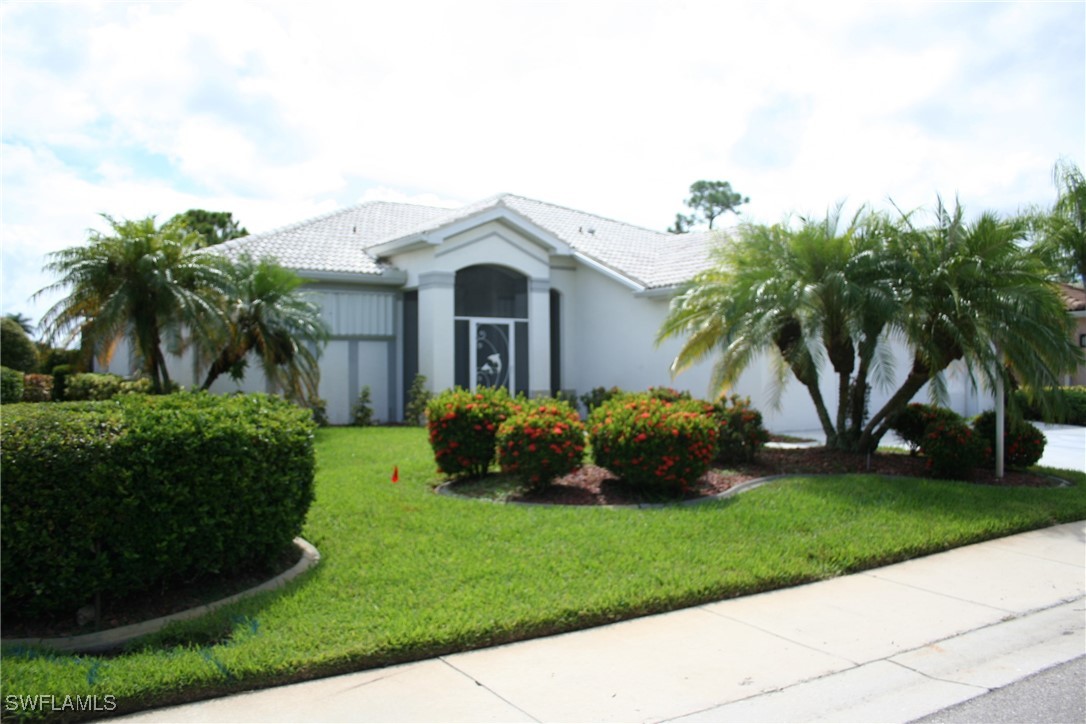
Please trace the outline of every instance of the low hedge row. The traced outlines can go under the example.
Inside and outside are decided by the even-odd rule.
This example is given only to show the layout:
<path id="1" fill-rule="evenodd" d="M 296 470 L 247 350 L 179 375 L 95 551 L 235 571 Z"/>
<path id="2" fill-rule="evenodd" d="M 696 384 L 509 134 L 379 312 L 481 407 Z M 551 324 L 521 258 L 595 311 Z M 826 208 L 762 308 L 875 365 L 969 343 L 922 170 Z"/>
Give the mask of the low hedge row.
<path id="1" fill-rule="evenodd" d="M 272 562 L 300 531 L 313 496 L 314 459 L 312 423 L 308 412 L 279 399 L 262 395 L 223 397 L 204 394 L 181 394 L 157 397 L 130 395 L 110 401 L 5 406 L 2 422 L 3 446 L 0 458 L 5 491 L 0 518 L 0 603 L 7 613 L 30 616 L 72 613 L 101 595 L 104 604 L 133 593 L 159 589 L 178 581 Z"/>
<path id="2" fill-rule="evenodd" d="M 1052 423 L 1086 426 L 1086 386 L 1072 386 L 1056 388 L 1045 388 L 1041 393 L 1057 403 L 1055 407 L 1060 413 L 1047 413 L 1025 390 L 1017 390 L 1013 393 L 1017 404 L 1027 418 Z"/>

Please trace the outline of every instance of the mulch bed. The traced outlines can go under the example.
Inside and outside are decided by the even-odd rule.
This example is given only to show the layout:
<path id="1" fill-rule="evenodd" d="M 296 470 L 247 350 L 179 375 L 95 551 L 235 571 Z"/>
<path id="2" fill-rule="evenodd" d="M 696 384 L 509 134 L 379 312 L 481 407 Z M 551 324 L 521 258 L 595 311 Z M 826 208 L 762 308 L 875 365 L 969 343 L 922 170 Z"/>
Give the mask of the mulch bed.
<path id="1" fill-rule="evenodd" d="M 756 462 L 732 465 L 730 470 L 713 470 L 705 474 L 680 500 L 692 500 L 720 494 L 739 484 L 760 478 L 784 474 L 831 474 L 864 473 L 930 478 L 924 458 L 904 454 L 876 453 L 869 457 L 815 447 L 805 448 L 767 448 L 761 451 Z M 664 498 L 648 496 L 627 486 L 618 478 L 606 470 L 593 465 L 586 465 L 578 471 L 558 479 L 541 491 L 520 492 L 508 498 L 506 502 L 537 503 L 561 505 L 632 505 L 667 502 Z M 1007 471 L 1002 479 L 995 478 L 994 471 L 977 468 L 971 482 L 978 484 L 1008 486 L 1050 487 L 1057 483 L 1051 478 L 1029 472 Z"/>

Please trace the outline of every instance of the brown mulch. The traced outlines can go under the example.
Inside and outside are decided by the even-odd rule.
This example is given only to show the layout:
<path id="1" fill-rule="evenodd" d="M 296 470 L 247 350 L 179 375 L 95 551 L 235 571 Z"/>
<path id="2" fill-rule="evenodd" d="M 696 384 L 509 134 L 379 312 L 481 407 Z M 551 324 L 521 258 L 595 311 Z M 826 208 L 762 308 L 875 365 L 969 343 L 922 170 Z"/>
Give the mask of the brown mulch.
<path id="1" fill-rule="evenodd" d="M 795 473 L 818 474 L 870 473 L 914 477 L 930 477 L 924 458 L 904 454 L 876 453 L 869 457 L 816 447 L 804 448 L 767 448 L 762 450 L 755 462 L 731 465 L 729 470 L 710 470 L 680 499 L 690 500 L 714 496 L 742 483 L 770 476 Z M 592 465 L 586 465 L 578 471 L 558 479 L 542 491 L 526 491 L 509 498 L 509 502 L 540 503 L 563 505 L 635 505 L 668 501 L 658 497 L 649 497 L 629 487 L 605 469 Z M 1053 479 L 1030 472 L 1007 471 L 1002 479 L 995 478 L 994 471 L 977 468 L 971 483 L 1004 486 L 1049 487 L 1055 484 Z"/>

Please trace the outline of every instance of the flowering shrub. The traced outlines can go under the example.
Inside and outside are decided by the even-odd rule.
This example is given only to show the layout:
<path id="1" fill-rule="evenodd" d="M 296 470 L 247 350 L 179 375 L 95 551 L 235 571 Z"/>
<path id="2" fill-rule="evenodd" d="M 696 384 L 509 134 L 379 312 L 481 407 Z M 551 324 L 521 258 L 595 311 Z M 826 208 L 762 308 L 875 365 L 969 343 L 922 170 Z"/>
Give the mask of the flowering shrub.
<path id="1" fill-rule="evenodd" d="M 983 461 L 985 454 L 984 446 L 978 435 L 961 419 L 937 419 L 929 425 L 924 434 L 920 451 L 928 458 L 928 468 L 934 476 L 947 479 L 968 480 L 972 478 L 974 470 Z"/>
<path id="2" fill-rule="evenodd" d="M 719 449 L 717 460 L 722 463 L 745 462 L 753 461 L 759 450 L 769 441 L 769 433 L 764 427 L 761 413 L 750 406 L 750 398 L 733 395 L 729 398 L 722 399 L 715 404 L 713 410 L 715 418 L 719 426 Z"/>
<path id="3" fill-rule="evenodd" d="M 660 386 L 649 387 L 645 394 L 651 397 L 669 402 L 675 402 L 681 400 L 692 400 L 691 394 L 687 391 L 680 391 L 673 388 Z"/>
<path id="4" fill-rule="evenodd" d="M 1004 431 L 1004 464 L 1010 467 L 1028 467 L 1035 464 L 1042 457 L 1046 444 L 1046 438 L 1038 428 L 1026 421 L 1013 421 L 1007 418 Z M 985 463 L 994 466 L 996 436 L 995 411 L 986 411 L 974 419 L 973 428 L 986 447 Z"/>
<path id="5" fill-rule="evenodd" d="M 44 374 L 27 374 L 24 378 L 24 384 L 22 400 L 25 402 L 43 402 L 52 400 L 53 392 L 53 376 Z"/>
<path id="6" fill-rule="evenodd" d="M 543 400 L 513 406 L 521 409 L 502 422 L 497 431 L 497 447 L 498 463 L 503 471 L 517 475 L 530 487 L 539 488 L 546 486 L 552 479 L 572 472 L 582 465 L 584 450 L 584 426 L 578 414 L 568 403 L 555 400 Z"/>
<path id="7" fill-rule="evenodd" d="M 638 488 L 660 490 L 675 494 L 685 490 L 707 471 L 717 452 L 718 434 L 717 425 L 707 404 L 692 400 L 666 401 L 643 394 L 617 397 L 597 407 L 590 416 L 588 426 L 596 463 Z"/>
<path id="8" fill-rule="evenodd" d="M 474 391 L 457 388 L 437 394 L 427 405 L 429 438 L 439 470 L 450 477 L 478 477 L 485 474 L 494 458 L 498 426 L 512 413 L 513 402 L 505 388 L 480 388 Z"/>
<path id="9" fill-rule="evenodd" d="M 923 403 L 912 403 L 895 415 L 891 423 L 890 428 L 909 445 L 911 455 L 916 455 L 923 446 L 924 438 L 928 426 L 937 421 L 950 422 L 963 422 L 961 416 L 951 410 Z"/>

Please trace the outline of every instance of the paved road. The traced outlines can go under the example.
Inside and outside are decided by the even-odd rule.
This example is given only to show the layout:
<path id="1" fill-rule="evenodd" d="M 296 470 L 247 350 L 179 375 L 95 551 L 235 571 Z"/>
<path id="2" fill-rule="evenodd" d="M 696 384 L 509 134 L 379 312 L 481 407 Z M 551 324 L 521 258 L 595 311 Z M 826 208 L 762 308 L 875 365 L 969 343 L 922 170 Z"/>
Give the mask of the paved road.
<path id="1" fill-rule="evenodd" d="M 1035 724 L 1066 724 L 1086 721 L 1086 657 L 1079 657 L 1062 665 L 1058 665 L 991 692 L 916 720 L 914 724 L 929 723 L 964 724 L 978 723 L 989 724 L 1017 724 L 1030 721 Z"/>

